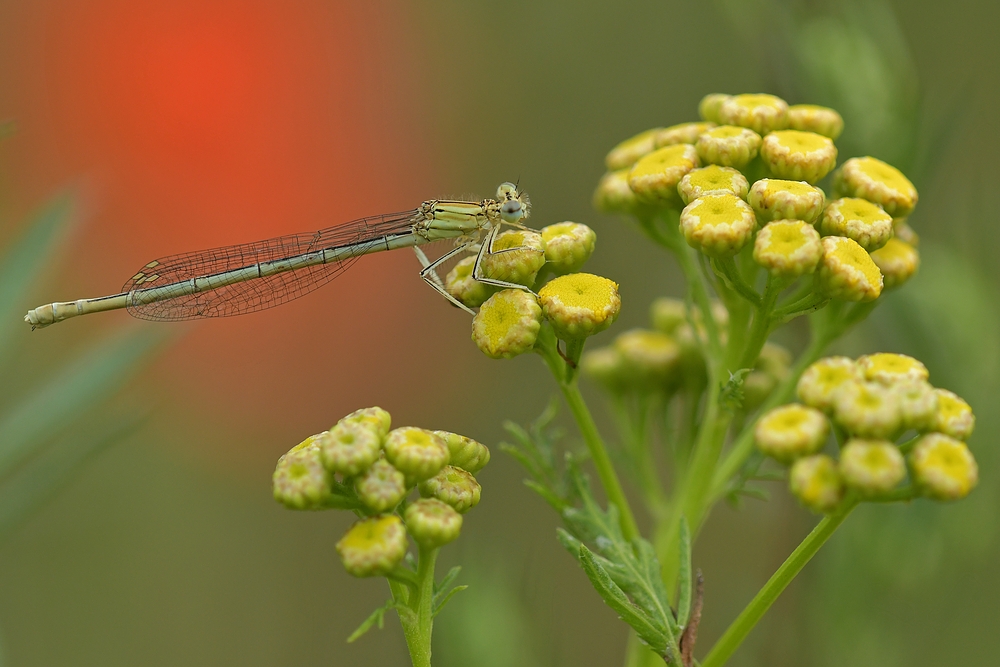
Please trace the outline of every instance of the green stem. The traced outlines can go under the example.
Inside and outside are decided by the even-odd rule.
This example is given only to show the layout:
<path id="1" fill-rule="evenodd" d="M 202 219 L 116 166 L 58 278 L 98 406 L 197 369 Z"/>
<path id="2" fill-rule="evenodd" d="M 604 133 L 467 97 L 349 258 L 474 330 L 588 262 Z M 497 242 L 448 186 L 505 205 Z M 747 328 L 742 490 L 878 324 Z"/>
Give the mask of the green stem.
<path id="1" fill-rule="evenodd" d="M 774 305 L 784 286 L 781 280 L 769 275 L 764 294 L 755 311 L 749 337 L 740 364 L 740 368 L 752 368 L 756 362 L 759 355 L 772 329 L 773 321 L 772 316 Z"/>
<path id="2" fill-rule="evenodd" d="M 416 588 L 408 590 L 402 583 L 389 581 L 394 600 L 402 605 L 398 612 L 413 667 L 431 667 L 431 643 L 433 620 L 434 569 L 438 548 L 427 548 L 420 546 L 419 551 L 418 567 L 416 575 Z"/>
<path id="3" fill-rule="evenodd" d="M 834 513 L 824 518 L 799 545 L 778 569 L 716 643 L 701 663 L 701 667 L 720 667 L 724 665 L 779 596 L 794 578 L 811 559 L 848 516 L 857 504 L 857 499 L 849 499 Z"/>
<path id="4" fill-rule="evenodd" d="M 535 349 L 543 358 L 556 380 L 582 435 L 609 502 L 614 503 L 619 511 L 621 528 L 625 538 L 630 541 L 640 535 L 635 519 L 603 440 L 579 389 L 576 376 L 570 373 L 567 364 L 559 354 L 557 348 L 558 342 L 550 327 L 543 327 L 536 342 Z"/>
<path id="5" fill-rule="evenodd" d="M 761 297 L 752 286 L 747 283 L 737 267 L 733 257 L 712 259 L 712 265 L 717 274 L 722 278 L 728 288 L 732 290 L 755 307 L 759 306 L 761 302 Z"/>

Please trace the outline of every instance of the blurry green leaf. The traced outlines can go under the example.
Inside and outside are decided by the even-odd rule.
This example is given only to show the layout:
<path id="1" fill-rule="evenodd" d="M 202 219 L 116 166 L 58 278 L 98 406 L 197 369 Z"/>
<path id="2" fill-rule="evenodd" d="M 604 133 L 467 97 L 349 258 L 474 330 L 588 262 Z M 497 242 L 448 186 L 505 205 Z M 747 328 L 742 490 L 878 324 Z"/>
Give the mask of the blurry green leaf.
<path id="1" fill-rule="evenodd" d="M 378 608 L 348 637 L 347 642 L 352 643 L 368 632 L 376 623 L 379 629 L 384 628 L 384 616 L 389 610 L 397 608 L 397 604 L 394 600 L 389 600 L 382 606 Z"/>
<path id="2" fill-rule="evenodd" d="M 461 585 L 453 588 L 442 596 L 435 596 L 435 598 L 432 610 L 432 617 L 436 617 L 452 597 L 459 592 L 467 589 L 469 585 Z"/>
<path id="3" fill-rule="evenodd" d="M 54 444 L 45 448 L 0 483 L 0 539 L 67 481 L 79 466 L 107 447 L 120 441 L 135 431 L 143 418 L 134 416 L 125 416 L 107 420 L 99 431 L 81 436 L 75 433 L 61 438 Z"/>
<path id="4" fill-rule="evenodd" d="M 40 389 L 27 397 L 0 417 L 0 475 L 32 452 L 35 446 L 70 426 L 73 421 L 93 409 L 94 405 L 118 389 L 125 380 L 138 370 L 140 362 L 151 350 L 165 339 L 166 333 L 142 326 L 113 336 L 95 345 L 55 376 Z"/>
<path id="5" fill-rule="evenodd" d="M 0 356 L 8 350 L 11 334 L 18 328 L 27 326 L 24 322 L 24 297 L 29 288 L 52 264 L 45 261 L 72 220 L 74 208 L 74 197 L 67 192 L 55 197 L 32 219 L 21 236 L 6 251 L 0 261 Z"/>

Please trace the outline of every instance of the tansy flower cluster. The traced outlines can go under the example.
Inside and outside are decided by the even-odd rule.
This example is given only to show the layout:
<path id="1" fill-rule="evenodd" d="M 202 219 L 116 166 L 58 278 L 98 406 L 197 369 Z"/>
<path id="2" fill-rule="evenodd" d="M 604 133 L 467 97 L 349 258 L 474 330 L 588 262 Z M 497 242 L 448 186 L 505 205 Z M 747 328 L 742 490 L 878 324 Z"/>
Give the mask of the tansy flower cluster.
<path id="1" fill-rule="evenodd" d="M 482 490 L 475 476 L 489 461 L 489 448 L 467 437 L 448 432 L 409 427 L 392 428 L 389 412 L 376 407 L 357 410 L 339 421 L 330 430 L 309 437 L 280 458 L 273 473 L 273 492 L 275 499 L 290 509 L 313 510 L 337 508 L 352 510 L 360 517 L 336 545 L 345 569 L 352 575 L 362 577 L 390 574 L 400 563 L 408 551 L 408 534 L 423 548 L 437 548 L 459 537 L 464 514 L 479 502 Z M 421 498 L 409 500 L 416 490 Z"/>
<path id="2" fill-rule="evenodd" d="M 806 506 L 821 513 L 835 510 L 849 489 L 863 498 L 876 498 L 900 489 L 907 477 L 913 493 L 939 500 L 955 500 L 965 497 L 978 483 L 978 466 L 965 441 L 973 431 L 975 419 L 969 404 L 948 390 L 933 387 L 928 381 L 928 371 L 922 363 L 904 354 L 878 353 L 854 360 L 844 357 L 828 357 L 815 362 L 802 375 L 796 388 L 800 403 L 781 406 L 764 414 L 755 427 L 756 446 L 764 454 L 790 467 L 790 490 Z M 837 434 L 837 456 L 825 453 L 831 432 Z"/>
<path id="3" fill-rule="evenodd" d="M 606 157 L 607 172 L 598 185 L 593 202 L 602 211 L 634 214 L 665 209 L 680 210 L 679 230 L 688 244 L 718 263 L 744 253 L 777 280 L 787 283 L 806 275 L 814 276 L 813 288 L 819 296 L 848 301 L 869 301 L 877 298 L 884 289 L 900 286 L 914 274 L 920 262 L 914 235 L 905 222 L 917 203 L 917 192 L 908 179 L 895 168 L 873 157 L 850 158 L 837 169 L 838 152 L 835 143 L 844 126 L 836 110 L 812 105 L 789 105 L 777 96 L 757 94 L 706 95 L 699 108 L 703 120 L 644 131 L 613 148 Z"/>

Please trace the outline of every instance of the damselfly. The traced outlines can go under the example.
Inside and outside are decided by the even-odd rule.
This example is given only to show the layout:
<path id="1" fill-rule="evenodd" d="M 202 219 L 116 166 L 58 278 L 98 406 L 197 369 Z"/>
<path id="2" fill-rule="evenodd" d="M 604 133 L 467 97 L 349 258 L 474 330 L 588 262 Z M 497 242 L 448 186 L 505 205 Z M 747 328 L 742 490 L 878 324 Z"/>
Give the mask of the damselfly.
<path id="1" fill-rule="evenodd" d="M 497 189 L 497 198 L 478 201 L 427 200 L 411 211 L 368 217 L 317 231 L 166 257 L 147 263 L 113 296 L 47 304 L 29 311 L 24 319 L 35 328 L 45 327 L 68 318 L 90 313 L 124 308 L 135 318 L 158 321 L 173 321 L 237 315 L 267 309 L 302 296 L 334 279 L 363 255 L 411 246 L 421 263 L 420 277 L 454 305 L 473 313 L 448 292 L 435 269 L 462 252 L 478 252 L 472 275 L 476 280 L 500 287 L 528 289 L 521 285 L 483 276 L 483 257 L 489 254 L 502 224 L 524 229 L 522 222 L 529 215 L 529 198 L 512 183 L 504 183 Z M 454 238 L 455 247 L 431 262 L 418 245 Z"/>

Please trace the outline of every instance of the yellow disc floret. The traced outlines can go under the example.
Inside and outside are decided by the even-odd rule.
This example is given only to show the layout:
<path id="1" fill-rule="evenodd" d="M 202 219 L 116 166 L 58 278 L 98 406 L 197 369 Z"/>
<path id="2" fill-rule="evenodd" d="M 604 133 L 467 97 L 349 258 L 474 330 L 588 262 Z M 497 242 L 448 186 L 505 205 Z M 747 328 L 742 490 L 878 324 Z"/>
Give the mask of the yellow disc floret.
<path id="1" fill-rule="evenodd" d="M 886 385 L 909 380 L 928 380 L 929 372 L 924 364 L 918 360 L 907 355 L 892 353 L 876 353 L 860 357 L 857 362 L 858 366 L 866 380 L 876 381 Z"/>
<path id="2" fill-rule="evenodd" d="M 853 301 L 870 301 L 876 299 L 881 293 L 883 285 L 882 275 L 868 253 L 855 240 L 844 237 L 830 236 L 822 239 L 824 253 L 819 272 L 822 289 L 832 298 Z"/>
<path id="3" fill-rule="evenodd" d="M 746 198 L 749 187 L 749 183 L 742 173 L 735 169 L 716 165 L 710 165 L 706 167 L 693 170 L 684 176 L 678 186 L 678 191 L 682 200 L 685 205 L 700 197 L 711 194 L 734 194 L 742 199 Z"/>
<path id="4" fill-rule="evenodd" d="M 658 149 L 638 160 L 629 171 L 628 180 L 629 186 L 640 201 L 673 205 L 679 203 L 677 187 L 684 175 L 700 165 L 697 150 L 689 144 L 677 144 Z"/>
<path id="5" fill-rule="evenodd" d="M 608 172 L 599 181 L 592 198 L 593 205 L 597 210 L 607 213 L 631 213 L 639 204 L 635 194 L 629 186 L 628 181 L 629 168 Z"/>
<path id="6" fill-rule="evenodd" d="M 719 122 L 748 128 L 762 135 L 777 130 L 782 130 L 788 127 L 788 104 L 783 100 L 775 96 L 766 94 L 742 94 L 729 97 L 721 102 L 718 111 Z"/>
<path id="7" fill-rule="evenodd" d="M 655 146 L 655 138 L 662 128 L 654 128 L 640 133 L 616 145 L 607 155 L 605 161 L 608 170 L 613 171 L 630 167 L 640 158 L 654 150 Z"/>
<path id="8" fill-rule="evenodd" d="M 833 398 L 833 418 L 849 435 L 867 438 L 889 438 L 894 437 L 901 424 L 898 397 L 890 388 L 876 382 L 852 381 L 843 384 L 836 392 Z"/>
<path id="9" fill-rule="evenodd" d="M 545 258 L 552 270 L 559 274 L 571 273 L 579 270 L 593 253 L 596 242 L 596 234 L 588 225 L 567 221 L 544 227 L 541 231 L 541 236 L 545 243 Z"/>
<path id="10" fill-rule="evenodd" d="M 812 183 L 818 182 L 836 166 L 837 150 L 831 139 L 815 133 L 792 130 L 784 130 L 768 133 L 763 139 L 760 150 L 761 159 L 773 175 L 781 179 L 802 180 Z"/>
<path id="11" fill-rule="evenodd" d="M 387 460 L 410 480 L 424 480 L 436 474 L 449 462 L 449 450 L 444 440 L 432 431 L 415 427 L 401 427 L 391 431 L 385 441 L 385 455 Z"/>
<path id="12" fill-rule="evenodd" d="M 747 200 L 757 215 L 759 220 L 763 222 L 786 219 L 801 220 L 811 224 L 817 220 L 822 212 L 825 204 L 825 196 L 822 190 L 803 181 L 795 181 L 776 179 L 762 179 L 755 182 L 748 192 Z"/>
<path id="13" fill-rule="evenodd" d="M 498 292 L 487 300 L 473 319 L 472 338 L 481 351 L 491 358 L 510 358 L 531 350 L 535 343 L 542 321 L 542 311 L 536 299 L 532 294 L 519 290 L 510 289 Z"/>
<path id="14" fill-rule="evenodd" d="M 782 462 L 789 463 L 798 458 L 816 453 L 824 445 L 830 429 L 826 416 L 820 411 L 799 404 L 791 404 L 776 408 L 765 414 L 758 422 L 754 431 L 756 443 L 761 452 Z"/>
<path id="15" fill-rule="evenodd" d="M 919 267 L 920 259 L 919 253 L 915 247 L 901 238 L 893 238 L 889 239 L 883 247 L 871 252 L 872 259 L 879 268 L 883 276 L 885 289 L 891 289 L 900 286 L 906 282 L 915 274 Z M 896 234 L 899 235 L 901 229 L 909 230 L 906 224 L 896 228 Z"/>
<path id="16" fill-rule="evenodd" d="M 834 393 L 846 382 L 861 379 L 860 371 L 853 359 L 836 356 L 823 358 L 810 365 L 802 375 L 797 385 L 797 396 L 805 404 L 820 410 L 828 412 L 832 410 Z"/>
<path id="17" fill-rule="evenodd" d="M 860 198 L 841 198 L 830 202 L 826 207 L 819 226 L 823 235 L 842 236 L 853 239 L 866 250 L 870 252 L 884 246 L 893 234 L 893 224 L 892 217 L 876 204 Z"/>
<path id="18" fill-rule="evenodd" d="M 461 259 L 451 270 L 444 279 L 445 290 L 468 308 L 477 308 L 496 291 L 496 287 L 487 284 L 473 278 L 472 274 L 477 256 L 471 256 Z"/>
<path id="19" fill-rule="evenodd" d="M 955 500 L 963 498 L 975 487 L 978 481 L 978 465 L 965 443 L 943 434 L 933 433 L 921 437 L 910 454 L 909 459 L 915 481 L 925 495 L 940 500 Z"/>
<path id="20" fill-rule="evenodd" d="M 813 132 L 835 140 L 839 137 L 843 129 L 843 119 L 836 110 L 826 107 L 806 104 L 789 106 L 789 129 Z"/>
<path id="21" fill-rule="evenodd" d="M 355 523 L 337 544 L 336 548 L 346 570 L 354 576 L 363 577 L 383 575 L 388 573 L 401 562 L 406 553 L 408 546 L 406 530 L 400 517 L 391 514 L 363 519 Z"/>
<path id="22" fill-rule="evenodd" d="M 938 406 L 931 425 L 934 430 L 964 441 L 971 435 L 975 426 L 975 417 L 969 404 L 953 392 L 943 389 L 935 389 L 935 393 L 938 399 Z"/>
<path id="23" fill-rule="evenodd" d="M 707 94 L 699 103 L 699 115 L 704 120 L 713 123 L 719 123 L 719 109 L 724 101 L 731 97 L 726 94 L 716 94 Z"/>
<path id="24" fill-rule="evenodd" d="M 918 195 L 914 186 L 899 170 L 884 162 L 872 157 L 861 157 L 847 160 L 836 174 L 834 180 L 834 190 L 843 196 L 858 197 L 879 204 L 888 213 L 894 217 L 905 217 L 911 213 L 918 201 Z"/>
<path id="25" fill-rule="evenodd" d="M 734 255 L 749 242 L 756 228 L 756 217 L 750 206 L 734 194 L 705 195 L 683 208 L 680 218 L 680 228 L 688 244 L 708 255 L 720 257 Z"/>
<path id="26" fill-rule="evenodd" d="M 734 125 L 724 125 L 707 131 L 700 135 L 696 143 L 697 154 L 703 163 L 743 169 L 758 153 L 761 142 L 761 136 L 752 130 Z"/>
<path id="27" fill-rule="evenodd" d="M 531 286 L 546 260 L 546 244 L 541 234 L 530 230 L 515 229 L 502 232 L 494 240 L 488 252 L 483 257 L 481 264 L 481 273 L 485 278 Z"/>
<path id="28" fill-rule="evenodd" d="M 839 466 L 842 477 L 847 485 L 867 495 L 873 495 L 886 492 L 895 487 L 906 476 L 906 466 L 904 458 L 897 447 L 891 442 L 883 440 L 850 439 L 841 450 Z"/>
<path id="29" fill-rule="evenodd" d="M 586 273 L 575 273 L 553 279 L 540 290 L 539 295 L 542 311 L 561 339 L 582 339 L 608 328 L 618 316 L 621 306 L 618 284 L 606 278 Z"/>
<path id="30" fill-rule="evenodd" d="M 673 338 L 660 332 L 641 329 L 632 329 L 617 336 L 614 343 L 622 366 L 621 372 L 625 373 L 633 386 L 665 388 L 675 378 L 681 355 L 681 348 Z"/>
<path id="31" fill-rule="evenodd" d="M 778 220 L 770 222 L 759 232 L 755 241 L 753 256 L 756 262 L 767 269 L 773 275 L 788 278 L 794 278 L 814 271 L 822 257 L 823 248 L 819 233 L 809 224 L 800 220 Z"/>
<path id="32" fill-rule="evenodd" d="M 698 137 L 704 132 L 713 128 L 716 124 L 712 122 L 689 122 L 668 127 L 662 130 L 656 135 L 654 143 L 657 148 L 678 144 L 694 144 Z"/>
<path id="33" fill-rule="evenodd" d="M 844 496 L 844 484 L 836 462 L 830 456 L 819 454 L 796 460 L 789 473 L 790 490 L 804 506 L 816 512 L 827 513 L 833 511 Z"/>

